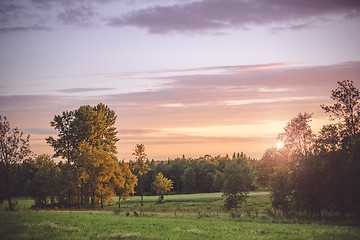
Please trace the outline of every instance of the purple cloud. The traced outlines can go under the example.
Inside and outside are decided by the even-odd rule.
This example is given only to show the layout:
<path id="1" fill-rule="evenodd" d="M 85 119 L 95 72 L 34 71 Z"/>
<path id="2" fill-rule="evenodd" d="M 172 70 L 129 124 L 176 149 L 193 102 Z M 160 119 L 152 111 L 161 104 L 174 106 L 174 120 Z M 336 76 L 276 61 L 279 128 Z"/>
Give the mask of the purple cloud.
<path id="1" fill-rule="evenodd" d="M 360 14 L 360 1 L 352 0 L 333 0 L 315 1 L 311 0 L 299 1 L 277 0 L 255 0 L 251 1 L 233 0 L 224 1 L 222 0 L 208 0 L 204 1 L 188 2 L 184 4 L 178 4 L 170 6 L 156 6 L 134 11 L 119 17 L 114 17 L 109 19 L 108 25 L 115 27 L 122 27 L 129 26 L 143 28 L 149 32 L 159 34 L 177 32 L 199 32 L 216 31 L 224 29 L 239 28 L 246 28 L 252 25 L 269 25 L 274 23 L 295 26 L 293 29 L 301 29 L 305 27 L 309 20 L 311 20 L 333 15 L 340 15 L 346 17 L 359 18 Z"/>
<path id="2" fill-rule="evenodd" d="M 35 25 L 31 26 L 24 26 L 12 27 L 8 27 L 0 28 L 0 33 L 20 32 L 33 31 L 52 31 L 53 29 L 47 26 L 44 26 Z"/>
<path id="3" fill-rule="evenodd" d="M 72 25 L 84 27 L 89 27 L 94 25 L 93 21 L 92 21 L 95 16 L 96 16 L 96 13 L 92 7 L 83 5 L 81 6 L 64 9 L 66 10 L 59 14 L 58 15 L 58 19 L 64 24 L 68 25 Z"/>
<path id="4" fill-rule="evenodd" d="M 79 93 L 86 92 L 103 91 L 113 90 L 116 88 L 72 88 L 68 89 L 62 89 L 58 90 L 58 92 L 69 93 Z"/>

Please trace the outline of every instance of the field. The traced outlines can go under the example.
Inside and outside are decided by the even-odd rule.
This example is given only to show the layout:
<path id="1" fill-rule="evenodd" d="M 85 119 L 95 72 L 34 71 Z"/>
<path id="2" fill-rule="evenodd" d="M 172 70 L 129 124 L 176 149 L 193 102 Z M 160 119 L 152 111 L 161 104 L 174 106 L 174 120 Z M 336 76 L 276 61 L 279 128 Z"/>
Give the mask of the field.
<path id="1" fill-rule="evenodd" d="M 360 227 L 352 226 L 340 226 L 333 224 L 326 224 L 319 222 L 308 223 L 292 222 L 281 219 L 273 218 L 265 214 L 269 207 L 269 195 L 265 192 L 258 192 L 250 195 L 247 205 L 240 218 L 233 218 L 231 214 L 222 208 L 221 193 L 181 195 L 171 195 L 165 196 L 166 204 L 155 204 L 156 197 L 145 197 L 144 208 L 140 208 L 139 199 L 135 197 L 127 201 L 121 211 L 116 211 L 116 202 L 106 206 L 106 211 L 101 211 L 97 209 L 93 211 L 86 210 L 78 211 L 70 210 L 58 211 L 42 211 L 28 210 L 33 200 L 18 199 L 17 211 L 13 212 L 5 211 L 5 201 L 1 207 L 0 218 L 0 239 L 7 239 L 328 239 L 360 239 Z M 135 217 L 133 210 L 137 211 L 139 215 Z"/>

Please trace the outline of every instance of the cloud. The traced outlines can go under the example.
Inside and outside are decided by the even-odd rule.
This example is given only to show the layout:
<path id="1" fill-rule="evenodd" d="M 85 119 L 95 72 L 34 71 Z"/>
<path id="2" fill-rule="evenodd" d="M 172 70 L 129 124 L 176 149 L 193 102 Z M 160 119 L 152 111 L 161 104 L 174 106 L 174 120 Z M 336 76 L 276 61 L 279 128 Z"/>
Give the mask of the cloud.
<path id="1" fill-rule="evenodd" d="M 24 10 L 26 9 L 22 6 L 18 4 L 8 1 L 5 0 L 0 2 L 0 26 L 3 26 L 11 21 L 16 20 L 24 15 Z"/>
<path id="2" fill-rule="evenodd" d="M 297 29 L 301 29 L 309 27 L 308 20 L 316 21 L 318 19 L 322 19 L 327 16 L 338 15 L 349 18 L 354 18 L 359 19 L 360 15 L 360 2 L 356 0 L 334 0 L 315 1 L 309 0 L 299 1 L 277 0 L 255 0 L 251 1 L 233 0 L 209 0 L 203 1 L 186 2 L 185 4 L 177 4 L 169 6 L 162 6 L 158 5 L 134 11 L 121 16 L 109 18 L 108 25 L 115 27 L 120 27 L 131 26 L 146 29 L 149 33 L 162 34 L 177 32 L 187 33 L 217 31 L 225 29 L 236 29 L 241 28 L 246 29 L 254 25 L 265 25 L 278 24 L 291 25 L 293 30 Z"/>
<path id="3" fill-rule="evenodd" d="M 0 28 L 0 33 L 20 32 L 33 31 L 50 31 L 54 30 L 50 27 L 46 26 L 32 25 L 34 26 L 26 26 L 10 27 Z"/>
<path id="4" fill-rule="evenodd" d="M 68 25 L 72 25 L 76 26 L 87 27 L 94 26 L 93 20 L 96 15 L 96 13 L 93 8 L 88 5 L 83 5 L 79 6 L 65 9 L 64 11 L 58 14 L 58 18 L 63 24 Z"/>
<path id="5" fill-rule="evenodd" d="M 63 89 L 57 90 L 57 92 L 68 93 L 82 93 L 86 92 L 103 91 L 107 91 L 116 89 L 114 88 L 70 88 L 68 89 Z"/>

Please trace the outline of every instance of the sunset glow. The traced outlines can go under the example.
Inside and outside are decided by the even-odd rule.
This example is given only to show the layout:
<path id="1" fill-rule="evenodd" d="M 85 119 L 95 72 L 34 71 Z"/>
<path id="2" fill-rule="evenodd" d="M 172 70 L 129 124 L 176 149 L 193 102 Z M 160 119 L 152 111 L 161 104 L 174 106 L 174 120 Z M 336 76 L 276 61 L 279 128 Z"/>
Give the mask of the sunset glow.
<path id="1" fill-rule="evenodd" d="M 260 158 L 266 149 L 272 147 L 284 147 L 276 139 L 291 118 L 302 112 L 313 113 L 313 120 L 310 124 L 316 133 L 329 119 L 319 105 L 331 103 L 330 91 L 338 86 L 336 82 L 346 79 L 353 80 L 356 86 L 360 87 L 360 46 L 358 42 L 360 35 L 360 4 L 356 2 L 340 1 L 318 4 L 314 1 L 261 1 L 222 0 L 204 1 L 140 1 L 4 1 L 0 4 L 1 15 L 0 31 L 0 116 L 6 116 L 13 127 L 19 127 L 25 134 L 31 134 L 30 143 L 35 154 L 54 153 L 44 139 L 50 135 L 55 136 L 57 132 L 49 125 L 54 116 L 64 111 L 77 109 L 82 105 L 104 103 L 116 112 L 118 136 L 120 140 L 117 144 L 119 159 L 131 159 L 135 144 L 145 144 L 149 159 L 164 160 L 181 156 L 198 157 L 206 154 L 223 155 L 242 151 L 252 157 Z"/>
<path id="2" fill-rule="evenodd" d="M 282 142 L 277 142 L 276 147 L 278 149 L 282 149 L 284 147 L 284 143 Z"/>

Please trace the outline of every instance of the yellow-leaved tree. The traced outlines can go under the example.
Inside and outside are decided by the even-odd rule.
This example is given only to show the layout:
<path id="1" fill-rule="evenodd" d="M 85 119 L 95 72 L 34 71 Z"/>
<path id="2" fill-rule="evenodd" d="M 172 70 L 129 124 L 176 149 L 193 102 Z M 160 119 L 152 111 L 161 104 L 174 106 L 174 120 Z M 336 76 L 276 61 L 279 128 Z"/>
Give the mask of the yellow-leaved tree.
<path id="1" fill-rule="evenodd" d="M 137 184 L 137 176 L 132 173 L 130 168 L 130 164 L 123 161 L 124 162 L 120 162 L 116 172 L 116 180 L 115 191 L 118 196 L 119 196 L 118 207 L 120 208 L 122 198 L 124 200 L 125 200 L 130 196 L 134 195 L 135 192 L 134 189 Z"/>
<path id="2" fill-rule="evenodd" d="M 154 182 L 153 183 L 153 187 L 157 195 L 159 195 L 159 203 L 163 203 L 165 193 L 170 191 L 173 187 L 173 182 L 172 180 L 165 177 L 163 175 L 161 172 L 159 172 Z"/>

